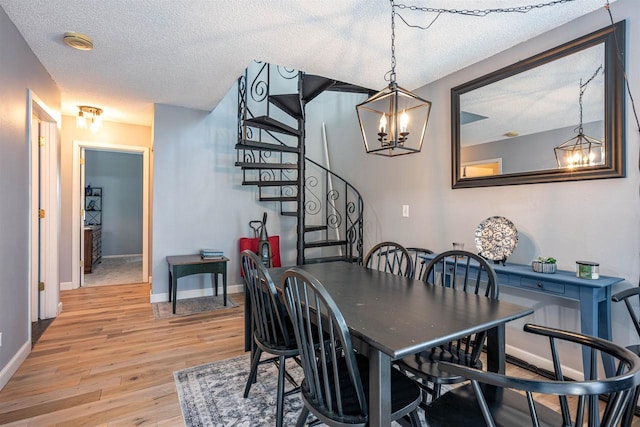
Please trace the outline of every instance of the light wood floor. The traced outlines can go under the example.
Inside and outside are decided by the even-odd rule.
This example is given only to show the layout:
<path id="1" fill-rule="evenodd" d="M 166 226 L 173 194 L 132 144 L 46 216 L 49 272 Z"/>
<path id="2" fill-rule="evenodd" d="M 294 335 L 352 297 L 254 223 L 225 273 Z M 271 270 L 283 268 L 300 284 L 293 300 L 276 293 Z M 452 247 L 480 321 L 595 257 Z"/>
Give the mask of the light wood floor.
<path id="1" fill-rule="evenodd" d="M 243 354 L 244 341 L 243 318 L 244 303 L 242 294 L 232 296 L 240 306 L 208 313 L 155 321 L 149 301 L 150 287 L 146 284 L 84 288 L 60 293 L 64 311 L 44 333 L 28 358 L 0 393 L 0 425 L 29 426 L 55 425 L 74 426 L 124 426 L 143 425 L 182 426 L 182 418 L 173 377 L 173 371 Z"/>
<path id="2" fill-rule="evenodd" d="M 0 425 L 21 426 L 140 426 L 144 425 L 182 426 L 182 418 L 173 376 L 173 371 L 243 354 L 244 341 L 243 332 L 244 302 L 242 294 L 231 295 L 240 306 L 213 312 L 163 320 L 155 320 L 149 302 L 149 284 L 134 284 L 84 288 L 60 293 L 64 311 L 43 334 L 28 358 L 0 393 Z M 508 374 L 528 377 L 535 375 L 508 364 L 507 369 Z M 551 407 L 557 406 L 557 399 L 546 401 L 544 397 L 541 401 Z M 640 426 L 637 416 L 633 426 Z"/>

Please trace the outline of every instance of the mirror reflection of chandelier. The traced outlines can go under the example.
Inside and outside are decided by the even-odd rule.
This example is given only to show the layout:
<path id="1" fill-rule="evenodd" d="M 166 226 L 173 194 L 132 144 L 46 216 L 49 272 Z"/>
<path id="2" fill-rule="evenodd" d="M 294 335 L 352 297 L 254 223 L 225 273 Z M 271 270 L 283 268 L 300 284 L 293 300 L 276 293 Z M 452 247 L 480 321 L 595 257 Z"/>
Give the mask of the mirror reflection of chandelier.
<path id="1" fill-rule="evenodd" d="M 580 83 L 579 105 L 580 117 L 580 122 L 576 129 L 577 135 L 554 148 L 554 152 L 559 169 L 573 169 L 583 167 L 597 166 L 605 164 L 605 147 L 603 142 L 599 140 L 584 134 L 583 123 L 583 106 L 582 99 L 587 86 L 597 75 L 603 69 L 602 64 L 583 85 L 581 78 Z"/>
<path id="2" fill-rule="evenodd" d="M 431 106 L 431 102 L 425 100 L 397 85 L 395 69 L 396 64 L 395 51 L 395 6 L 393 0 L 391 0 L 392 13 L 391 18 L 391 69 L 389 73 L 389 85 L 356 107 L 360 127 L 367 153 L 371 153 L 389 157 L 420 152 L 423 142 Z"/>

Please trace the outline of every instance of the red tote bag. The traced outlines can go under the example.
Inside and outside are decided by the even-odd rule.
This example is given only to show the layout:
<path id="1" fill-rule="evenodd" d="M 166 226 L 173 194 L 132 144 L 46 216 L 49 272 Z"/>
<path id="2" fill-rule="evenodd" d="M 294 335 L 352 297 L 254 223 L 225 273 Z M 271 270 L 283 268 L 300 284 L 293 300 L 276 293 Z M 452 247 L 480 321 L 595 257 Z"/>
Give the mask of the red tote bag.
<path id="1" fill-rule="evenodd" d="M 271 236 L 268 238 L 270 243 L 272 255 L 272 267 L 281 267 L 281 262 L 279 244 L 279 236 Z M 239 238 L 239 249 L 241 253 L 244 250 L 250 250 L 257 254 L 259 238 Z M 242 267 L 240 265 L 240 273 L 243 277 Z"/>

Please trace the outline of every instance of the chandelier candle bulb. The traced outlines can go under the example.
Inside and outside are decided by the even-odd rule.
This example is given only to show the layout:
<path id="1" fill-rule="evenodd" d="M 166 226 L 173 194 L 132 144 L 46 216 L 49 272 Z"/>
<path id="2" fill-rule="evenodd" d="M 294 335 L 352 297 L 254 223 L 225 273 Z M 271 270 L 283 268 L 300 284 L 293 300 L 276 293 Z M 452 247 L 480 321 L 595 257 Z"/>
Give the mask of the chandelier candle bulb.
<path id="1" fill-rule="evenodd" d="M 599 263 L 587 261 L 576 261 L 576 275 L 578 278 L 589 279 L 599 279 Z"/>

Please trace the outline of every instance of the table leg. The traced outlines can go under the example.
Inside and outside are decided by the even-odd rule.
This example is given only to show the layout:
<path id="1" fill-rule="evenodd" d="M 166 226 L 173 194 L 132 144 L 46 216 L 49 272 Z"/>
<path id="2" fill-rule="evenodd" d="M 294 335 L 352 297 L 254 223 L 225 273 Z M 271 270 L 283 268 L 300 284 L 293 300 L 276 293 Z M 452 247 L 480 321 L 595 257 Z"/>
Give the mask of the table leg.
<path id="1" fill-rule="evenodd" d="M 505 343 L 505 324 L 501 324 L 487 331 L 487 371 L 503 374 L 505 373 L 506 360 Z"/>
<path id="2" fill-rule="evenodd" d="M 370 378 L 369 401 L 369 425 L 374 426 L 391 426 L 391 397 L 390 393 L 391 359 L 389 356 L 370 346 L 369 355 L 369 374 Z"/>
<path id="3" fill-rule="evenodd" d="M 170 267 L 169 270 L 169 282 L 168 280 L 169 288 L 169 302 L 173 301 L 172 300 L 172 272 Z"/>
<path id="4" fill-rule="evenodd" d="M 599 337 L 610 341 L 612 339 L 611 308 L 610 302 L 611 296 L 611 288 L 608 286 L 604 296 L 600 302 L 597 293 L 598 289 L 580 289 L 580 306 L 581 332 L 585 334 Z M 585 378 L 587 381 L 590 377 L 589 371 L 591 360 L 590 349 L 583 348 L 583 365 Z M 606 375 L 611 376 L 615 375 L 615 364 L 612 358 L 604 357 L 603 362 Z"/>
<path id="5" fill-rule="evenodd" d="M 173 304 L 172 308 L 173 310 L 173 314 L 177 313 L 176 312 L 177 292 L 177 276 L 176 274 L 172 274 L 171 286 L 172 290 Z"/>
<path id="6" fill-rule="evenodd" d="M 218 296 L 218 274 L 216 273 L 211 273 L 211 278 L 212 286 L 215 292 L 215 296 Z"/>
<path id="7" fill-rule="evenodd" d="M 224 306 L 227 306 L 227 281 L 226 262 L 222 274 L 223 286 L 223 290 Z"/>

